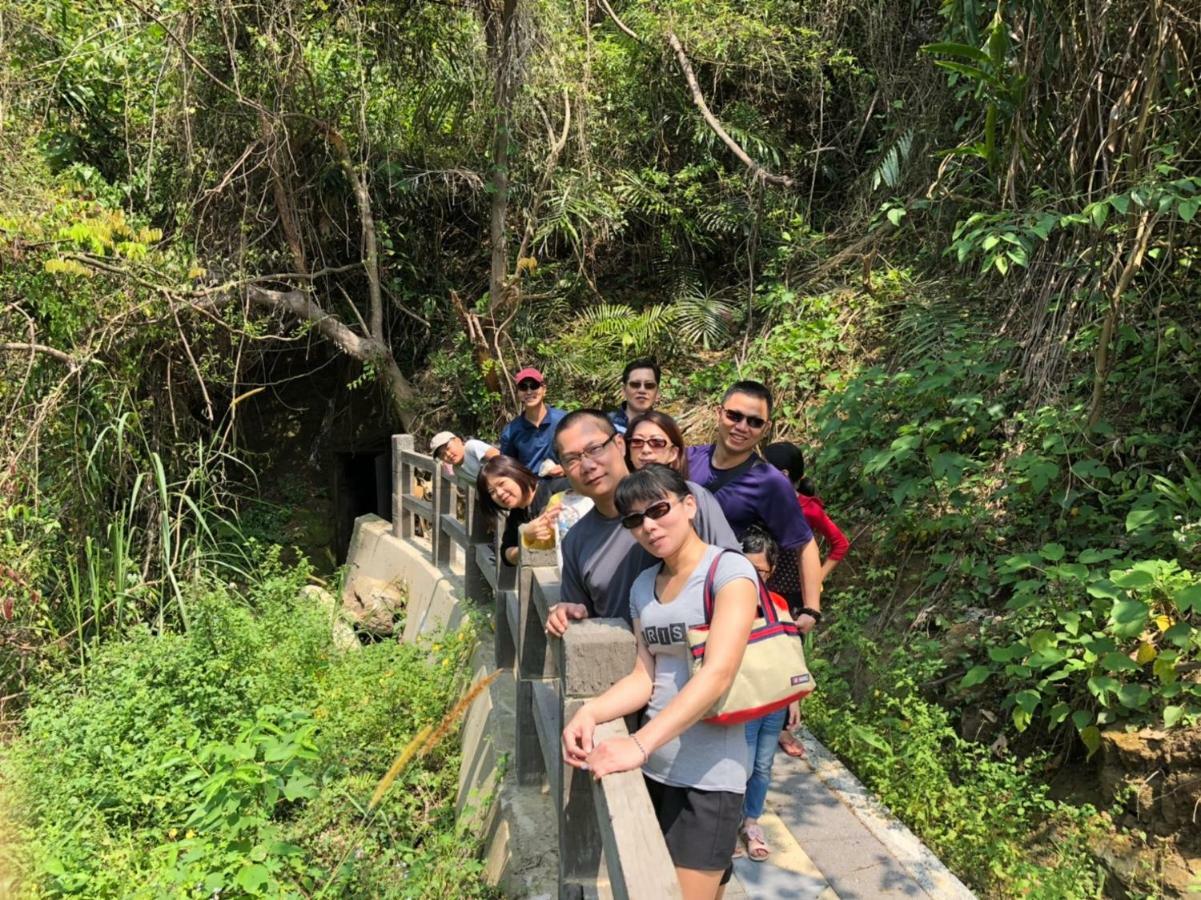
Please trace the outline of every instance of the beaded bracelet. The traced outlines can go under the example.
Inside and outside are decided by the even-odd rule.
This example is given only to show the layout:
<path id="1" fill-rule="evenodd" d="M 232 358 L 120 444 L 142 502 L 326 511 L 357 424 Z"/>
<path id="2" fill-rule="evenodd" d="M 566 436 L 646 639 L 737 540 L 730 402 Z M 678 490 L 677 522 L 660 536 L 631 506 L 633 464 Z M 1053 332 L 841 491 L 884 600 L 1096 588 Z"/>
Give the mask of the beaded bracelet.
<path id="1" fill-rule="evenodd" d="M 647 763 L 649 759 L 649 755 L 641 743 L 635 735 L 631 733 L 630 737 L 634 742 L 643 755 L 643 764 Z"/>

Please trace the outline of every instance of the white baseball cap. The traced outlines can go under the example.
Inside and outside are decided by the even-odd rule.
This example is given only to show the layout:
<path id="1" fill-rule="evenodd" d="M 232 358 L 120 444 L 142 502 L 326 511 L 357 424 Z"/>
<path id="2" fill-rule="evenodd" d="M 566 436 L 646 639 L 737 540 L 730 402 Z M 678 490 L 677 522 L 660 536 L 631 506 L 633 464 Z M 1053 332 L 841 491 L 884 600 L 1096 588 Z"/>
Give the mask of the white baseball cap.
<path id="1" fill-rule="evenodd" d="M 451 431 L 443 431 L 438 433 L 431 439 L 430 446 L 430 454 L 436 456 L 439 450 L 445 446 L 457 436 Z"/>

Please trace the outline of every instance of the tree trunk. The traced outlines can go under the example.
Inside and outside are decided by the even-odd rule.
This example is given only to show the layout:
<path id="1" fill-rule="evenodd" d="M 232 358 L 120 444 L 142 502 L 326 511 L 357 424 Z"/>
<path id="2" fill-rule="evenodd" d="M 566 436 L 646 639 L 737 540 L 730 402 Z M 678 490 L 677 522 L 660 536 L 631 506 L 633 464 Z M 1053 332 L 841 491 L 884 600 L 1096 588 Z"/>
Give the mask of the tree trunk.
<path id="1" fill-rule="evenodd" d="M 494 94 L 494 130 L 492 146 L 490 233 L 491 257 L 489 287 L 490 301 L 494 308 L 500 303 L 505 291 L 508 272 L 506 228 L 509 202 L 509 175 L 513 90 L 513 62 L 517 0 L 501 0 L 495 3 L 484 0 L 485 32 L 489 60 L 492 66 Z"/>

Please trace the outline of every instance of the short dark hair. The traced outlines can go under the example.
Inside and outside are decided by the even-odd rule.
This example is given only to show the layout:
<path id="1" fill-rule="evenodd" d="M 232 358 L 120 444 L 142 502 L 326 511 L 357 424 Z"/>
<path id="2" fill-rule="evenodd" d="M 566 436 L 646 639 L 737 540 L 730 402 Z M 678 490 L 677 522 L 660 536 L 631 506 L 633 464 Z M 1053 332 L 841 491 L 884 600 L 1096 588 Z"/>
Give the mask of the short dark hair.
<path id="1" fill-rule="evenodd" d="M 560 448 L 558 442 L 562 433 L 567 429 L 586 419 L 592 419 L 608 437 L 617 433 L 616 429 L 606 413 L 598 409 L 592 408 L 582 408 L 569 413 L 556 425 L 553 441 L 553 445 L 556 451 Z"/>
<path id="2" fill-rule="evenodd" d="M 768 416 L 772 413 L 773 400 L 771 391 L 767 386 L 760 382 L 752 380 L 739 380 L 729 387 L 721 399 L 723 403 L 736 393 L 740 393 L 763 400 L 766 404 Z"/>
<path id="3" fill-rule="evenodd" d="M 507 511 L 494 502 L 488 490 L 488 478 L 506 477 L 515 481 L 526 495 L 536 491 L 539 485 L 539 479 L 531 470 L 514 458 L 503 455 L 497 455 L 485 461 L 477 475 L 476 484 L 478 500 L 486 512 L 493 515 Z"/>
<path id="4" fill-rule="evenodd" d="M 619 512 L 623 515 L 627 514 L 635 503 L 649 503 L 664 499 L 671 495 L 681 498 L 688 496 L 690 492 L 686 480 L 676 470 L 662 464 L 653 464 L 628 475 L 619 482 L 615 491 L 614 502 Z"/>
<path id="5" fill-rule="evenodd" d="M 778 557 L 778 544 L 769 532 L 760 525 L 756 524 L 750 526 L 743 535 L 741 539 L 741 548 L 744 554 L 761 553 L 765 555 L 769 567 L 774 568 Z"/>
<path id="6" fill-rule="evenodd" d="M 788 471 L 788 476 L 792 482 L 795 489 L 800 493 L 807 496 L 815 496 L 817 492 L 813 481 L 804 475 L 806 471 L 803 451 L 796 444 L 789 442 L 775 442 L 766 447 L 763 453 L 764 458 L 776 468 Z"/>
<path id="7" fill-rule="evenodd" d="M 632 360 L 624 367 L 622 375 L 622 381 L 623 385 L 628 382 L 630 376 L 633 371 L 638 369 L 649 368 L 654 372 L 656 382 L 661 381 L 661 372 L 659 364 L 655 358 L 647 357 Z"/>
<path id="8" fill-rule="evenodd" d="M 638 425 L 645 421 L 653 424 L 663 430 L 671 442 L 679 451 L 676 462 L 672 467 L 678 471 L 685 480 L 689 477 L 689 470 L 685 443 L 681 429 L 671 416 L 658 410 L 650 410 L 630 420 L 626 432 L 626 461 L 630 471 L 634 471 L 630 447 L 630 441 Z"/>

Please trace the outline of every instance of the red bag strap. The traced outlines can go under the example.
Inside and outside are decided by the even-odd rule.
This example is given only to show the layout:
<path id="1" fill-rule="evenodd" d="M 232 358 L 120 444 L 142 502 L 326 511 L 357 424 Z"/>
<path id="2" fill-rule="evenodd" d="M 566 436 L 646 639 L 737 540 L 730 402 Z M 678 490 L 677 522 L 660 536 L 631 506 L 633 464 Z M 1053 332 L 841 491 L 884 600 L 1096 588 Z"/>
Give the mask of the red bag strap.
<path id="1" fill-rule="evenodd" d="M 713 586 L 718 566 L 725 553 L 737 553 L 738 551 L 727 549 L 721 549 L 712 562 L 708 570 L 703 587 L 703 601 L 706 626 L 711 624 L 714 603 Z M 759 608 L 760 614 L 769 625 L 778 622 L 778 614 L 762 579 L 756 574 L 756 580 L 759 596 Z"/>

